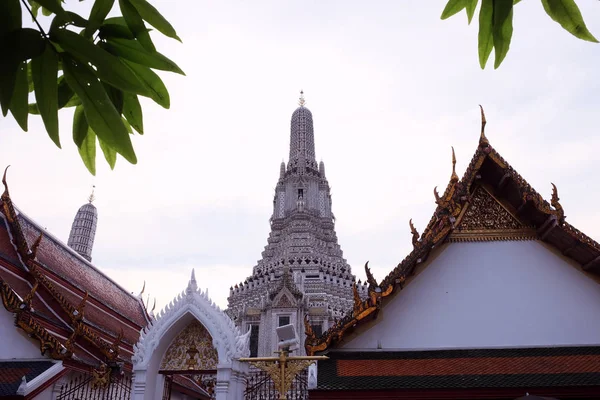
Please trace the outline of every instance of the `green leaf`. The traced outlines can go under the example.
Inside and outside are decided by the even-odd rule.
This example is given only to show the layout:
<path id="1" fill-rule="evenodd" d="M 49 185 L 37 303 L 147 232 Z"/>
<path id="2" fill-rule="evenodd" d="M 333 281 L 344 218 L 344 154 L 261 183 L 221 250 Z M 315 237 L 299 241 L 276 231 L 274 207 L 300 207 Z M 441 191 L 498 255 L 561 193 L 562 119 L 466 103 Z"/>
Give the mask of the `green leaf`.
<path id="1" fill-rule="evenodd" d="M 444 20 L 456 14 L 465 8 L 470 0 L 449 0 L 444 9 L 441 16 L 441 19 Z"/>
<path id="2" fill-rule="evenodd" d="M 42 11 L 43 15 L 48 16 L 53 13 L 62 18 L 66 20 L 70 20 L 69 16 L 62 7 L 61 2 L 56 0 L 34 0 L 42 6 Z"/>
<path id="3" fill-rule="evenodd" d="M 130 137 L 118 113 L 95 74 L 93 69 L 86 64 L 79 62 L 67 55 L 63 55 L 63 66 L 67 82 L 81 100 L 84 108 L 86 118 L 92 130 L 107 144 L 118 152 L 131 163 L 135 164 L 137 161 Z"/>
<path id="4" fill-rule="evenodd" d="M 498 1 L 494 1 L 494 9 L 493 16 L 494 20 L 493 33 L 493 39 L 495 58 L 494 68 L 498 68 L 504 59 L 509 49 L 513 31 L 512 18 L 513 20 L 513 3 L 510 1 Z"/>
<path id="5" fill-rule="evenodd" d="M 10 32 L 18 29 L 22 27 L 22 16 L 21 5 L 19 0 L 2 0 L 0 3 L 0 37 L 1 37 Z"/>
<path id="6" fill-rule="evenodd" d="M 50 137 L 59 148 L 61 147 L 60 143 L 58 125 L 58 87 L 57 83 L 58 65 L 58 56 L 49 43 L 40 57 L 32 58 L 32 75 L 34 86 L 35 97 L 43 122 Z"/>
<path id="7" fill-rule="evenodd" d="M 16 77 L 15 87 L 10 106 L 10 110 L 15 119 L 24 131 L 28 131 L 27 121 L 28 123 L 28 89 L 27 66 L 27 62 L 23 61 L 19 67 Z"/>
<path id="8" fill-rule="evenodd" d="M 149 32 L 145 25 L 141 16 L 135 7 L 131 4 L 129 0 L 119 0 L 120 8 L 127 25 L 137 40 L 141 43 L 143 47 L 150 51 L 157 51 L 150 37 Z"/>
<path id="9" fill-rule="evenodd" d="M 99 29 L 99 37 L 102 39 L 114 38 L 135 39 L 135 36 L 131 32 L 129 28 L 125 24 L 125 26 L 119 24 L 111 23 L 104 23 Z"/>
<path id="10" fill-rule="evenodd" d="M 543 7 L 546 12 L 553 20 L 557 22 L 566 30 L 578 38 L 584 40 L 597 43 L 598 41 L 590 32 L 584 23 L 582 15 L 574 0 L 542 0 Z"/>
<path id="11" fill-rule="evenodd" d="M 123 59 L 123 63 L 131 69 L 147 88 L 147 89 L 150 94 L 148 97 L 152 98 L 156 103 L 167 109 L 170 107 L 170 97 L 166 87 L 158 75 L 149 68 Z"/>
<path id="12" fill-rule="evenodd" d="M 89 126 L 84 112 L 84 108 L 81 104 L 75 108 L 73 120 L 73 140 L 77 147 L 80 148 L 82 144 L 88 133 Z"/>
<path id="13" fill-rule="evenodd" d="M 28 82 L 28 89 L 29 93 L 33 92 L 34 88 L 32 77 L 31 66 L 31 62 L 28 62 L 27 66 Z"/>
<path id="14" fill-rule="evenodd" d="M 482 0 L 482 3 L 479 16 L 478 50 L 479 60 L 481 68 L 484 69 L 490 54 L 493 48 L 493 0 Z"/>
<path id="15" fill-rule="evenodd" d="M 35 2 L 36 1 L 29 0 L 29 2 L 31 6 L 31 10 L 34 17 L 35 18 L 37 18 L 40 7 L 39 3 Z"/>
<path id="16" fill-rule="evenodd" d="M 104 88 L 109 98 L 113 104 L 118 113 L 121 114 L 123 109 L 123 92 L 109 85 L 103 83 Z"/>
<path id="17" fill-rule="evenodd" d="M 36 103 L 30 103 L 32 104 L 28 104 L 28 113 L 31 114 L 39 115 L 40 113 Z"/>
<path id="18" fill-rule="evenodd" d="M 171 24 L 158 12 L 158 10 L 145 0 L 130 0 L 131 4 L 135 7 L 143 19 L 162 33 L 167 36 L 175 39 L 181 42 L 181 39 L 177 35 L 175 30 Z"/>
<path id="19" fill-rule="evenodd" d="M 127 120 L 123 117 L 122 118 L 123 122 L 129 134 L 133 134 L 133 131 L 131 126 Z"/>
<path id="20" fill-rule="evenodd" d="M 98 141 L 105 158 L 109 165 L 112 171 L 114 169 L 117 159 L 117 155 L 116 151 L 105 143 L 98 137 Z"/>
<path id="21" fill-rule="evenodd" d="M 0 104 L 4 117 L 8 112 L 12 96 L 14 92 L 15 80 L 20 63 L 25 60 L 38 56 L 42 53 L 46 44 L 39 31 L 28 28 L 14 30 L 0 38 L 0 53 L 2 56 L 0 63 Z"/>
<path id="22" fill-rule="evenodd" d="M 64 106 L 63 108 L 67 108 L 76 106 L 82 104 L 81 99 L 75 94 Z"/>
<path id="23" fill-rule="evenodd" d="M 161 70 L 174 72 L 184 75 L 186 74 L 172 61 L 163 55 L 157 52 L 148 52 L 139 42 L 132 40 L 113 38 L 111 38 L 106 41 L 105 48 L 111 53 L 120 57 L 148 67 Z"/>
<path id="24" fill-rule="evenodd" d="M 82 142 L 80 147 L 78 148 L 80 156 L 86 167 L 91 174 L 94 175 L 96 174 L 96 135 L 94 131 L 90 128 L 88 128 L 87 134 Z"/>
<path id="25" fill-rule="evenodd" d="M 90 41 L 75 33 L 64 29 L 59 29 L 51 33 L 51 37 L 62 46 L 64 50 L 83 62 L 88 62 L 92 64 L 96 67 L 96 71 L 95 75 L 103 81 L 121 90 L 144 95 L 150 96 L 146 88 L 133 73 L 120 62 L 119 58 L 104 50 Z M 94 131 L 101 136 L 99 130 Z"/>
<path id="26" fill-rule="evenodd" d="M 467 2 L 466 9 L 466 10 L 468 18 L 468 24 L 470 24 L 474 15 L 475 10 L 478 2 L 478 0 L 470 0 Z"/>
<path id="27" fill-rule="evenodd" d="M 75 95 L 73 91 L 67 83 L 63 76 L 59 77 L 58 88 L 58 109 L 61 109 L 67 105 Z"/>
<path id="28" fill-rule="evenodd" d="M 123 114 L 126 119 L 130 124 L 138 133 L 143 134 L 143 118 L 142 109 L 137 96 L 133 94 L 125 93 L 124 95 L 123 110 Z"/>
<path id="29" fill-rule="evenodd" d="M 96 31 L 102 24 L 108 14 L 112 8 L 114 4 L 115 0 L 95 0 L 92 9 L 90 13 L 88 26 L 86 28 L 84 37 L 91 38 Z"/>

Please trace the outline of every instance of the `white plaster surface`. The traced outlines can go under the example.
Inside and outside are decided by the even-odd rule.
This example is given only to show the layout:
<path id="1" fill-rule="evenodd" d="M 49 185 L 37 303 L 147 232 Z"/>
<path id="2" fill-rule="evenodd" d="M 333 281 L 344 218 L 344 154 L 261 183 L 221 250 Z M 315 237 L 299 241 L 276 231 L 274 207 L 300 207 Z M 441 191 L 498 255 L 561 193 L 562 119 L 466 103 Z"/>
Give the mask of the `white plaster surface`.
<path id="1" fill-rule="evenodd" d="M 376 349 L 379 341 L 382 349 L 423 349 L 509 347 L 567 345 L 600 345 L 600 285 L 590 278 L 568 261 L 538 241 L 501 241 L 497 242 L 453 243 L 442 249 L 440 254 L 396 296 L 386 303 L 376 319 L 340 347 L 347 349 Z"/>
<path id="2" fill-rule="evenodd" d="M 39 344 L 28 337 L 21 329 L 16 327 L 14 323 L 14 315 L 10 313 L 0 304 L 0 337 L 2 340 L 0 346 L 0 360 L 21 359 L 38 359 L 43 358 L 39 349 Z"/>

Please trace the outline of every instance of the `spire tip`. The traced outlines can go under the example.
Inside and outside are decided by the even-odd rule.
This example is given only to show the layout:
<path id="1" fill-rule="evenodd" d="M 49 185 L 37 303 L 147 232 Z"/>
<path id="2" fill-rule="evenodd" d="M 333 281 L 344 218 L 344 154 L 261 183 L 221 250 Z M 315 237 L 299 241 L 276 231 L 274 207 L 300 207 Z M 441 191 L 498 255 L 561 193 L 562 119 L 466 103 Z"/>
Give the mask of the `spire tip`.
<path id="1" fill-rule="evenodd" d="M 300 107 L 304 107 L 304 106 L 306 102 L 304 97 L 304 93 L 302 89 L 300 92 L 300 95 L 298 103 Z"/>

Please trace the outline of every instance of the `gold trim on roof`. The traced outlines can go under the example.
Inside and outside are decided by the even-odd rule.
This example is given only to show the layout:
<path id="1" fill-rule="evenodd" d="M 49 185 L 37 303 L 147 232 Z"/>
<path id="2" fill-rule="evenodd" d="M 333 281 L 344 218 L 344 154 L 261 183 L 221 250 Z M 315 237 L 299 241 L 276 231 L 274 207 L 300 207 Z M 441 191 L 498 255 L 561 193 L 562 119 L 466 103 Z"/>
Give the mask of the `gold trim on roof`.
<path id="1" fill-rule="evenodd" d="M 38 249 L 43 238 L 42 233 L 30 248 L 25 237 L 9 193 L 6 177 L 7 167 L 4 173 L 2 181 L 5 188 L 4 192 L 0 198 L 2 202 L 1 210 L 6 218 L 11 235 L 11 239 L 25 267 L 33 278 L 34 287 L 23 303 L 19 298 L 19 310 L 24 310 L 25 314 L 17 313 L 17 325 L 40 340 L 41 348 L 50 350 L 52 358 L 63 359 L 72 355 L 72 349 L 61 348 L 57 350 L 53 346 L 52 338 L 59 343 L 54 337 L 38 324 L 28 312 L 30 303 L 40 284 L 58 303 L 70 318 L 73 337 L 69 344 L 73 348 L 77 336 L 81 336 L 99 350 L 102 355 L 109 361 L 115 361 L 119 358 L 120 343 L 123 337 L 122 329 L 112 342 L 105 341 L 84 322 L 84 308 L 88 298 L 88 293 L 86 292 L 77 306 L 73 306 L 55 287 L 44 273 L 44 267 L 36 259 Z M 2 287 L 3 304 L 7 310 L 14 307 L 15 299 Z M 11 303 L 4 303 L 7 298 Z"/>
<path id="2" fill-rule="evenodd" d="M 383 299 L 403 288 L 403 284 L 418 265 L 426 260 L 432 250 L 446 241 L 527 240 L 537 238 L 536 228 L 522 225 L 514 228 L 491 226 L 481 230 L 473 229 L 468 232 L 459 232 L 456 228 L 463 219 L 478 183 L 480 169 L 486 160 L 490 160 L 503 170 L 505 176 L 518 188 L 522 201 L 522 207 L 529 204 L 549 218 L 555 218 L 560 229 L 577 241 L 590 247 L 595 254 L 600 254 L 600 245 L 595 241 L 565 221 L 564 211 L 559 202 L 558 194 L 554 185 L 550 204 L 543 199 L 491 146 L 485 134 L 486 118 L 481 105 L 481 130 L 478 147 L 462 178 L 458 180 L 454 178 L 454 168 L 455 162 L 453 156 L 453 172 L 445 191 L 441 196 L 434 188 L 435 202 L 437 206 L 431 219 L 421 235 L 416 246 L 415 234 L 412 230 L 412 220 L 410 224 L 413 235 L 413 249 L 378 285 L 366 265 L 367 276 L 369 283 L 369 298 L 362 303 L 364 307 L 358 307 L 358 303 L 341 319 L 319 337 L 316 337 L 312 331 L 307 331 L 306 344 L 307 355 L 326 350 L 334 343 L 343 339 L 344 335 L 358 324 L 376 315 Z M 500 207 L 505 206 L 499 201 Z"/>

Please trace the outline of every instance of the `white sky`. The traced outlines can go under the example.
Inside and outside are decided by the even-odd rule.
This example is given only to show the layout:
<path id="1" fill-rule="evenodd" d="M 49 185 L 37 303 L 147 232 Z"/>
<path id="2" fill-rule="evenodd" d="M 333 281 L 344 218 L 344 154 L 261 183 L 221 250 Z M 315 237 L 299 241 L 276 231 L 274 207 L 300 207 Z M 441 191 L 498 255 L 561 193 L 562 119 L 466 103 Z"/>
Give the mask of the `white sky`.
<path id="1" fill-rule="evenodd" d="M 60 112 L 62 150 L 57 149 L 47 136 L 38 116 L 30 116 L 30 131 L 24 134 L 11 118 L 0 119 L 0 166 L 12 164 L 8 178 L 15 204 L 66 243 L 73 217 L 95 183 L 99 220 L 93 257 L 94 264 L 137 295 L 146 279 L 146 293 L 158 299 L 158 310 L 184 288 L 194 267 L 199 284 L 224 308 L 229 287 L 249 276 L 267 240 L 274 189 L 282 159 L 288 160 L 289 120 L 297 104 L 298 90 L 303 89 L 314 118 L 317 159 L 323 159 L 332 191 L 338 239 L 355 274 L 364 279 L 364 262 L 369 260 L 377 279 L 382 279 L 410 250 L 409 217 L 421 232 L 434 210 L 433 186 L 446 186 L 451 172 L 450 145 L 455 146 L 461 176 L 477 146 L 480 125 L 478 104 L 483 104 L 488 119 L 487 136 L 503 157 L 548 199 L 552 182 L 556 183 L 569 222 L 600 240 L 599 184 L 596 177 L 600 162 L 598 129 L 600 45 L 579 41 L 544 14 L 540 1 L 520 2 L 515 9 L 513 45 L 501 68 L 480 70 L 477 59 L 477 24 L 468 25 L 462 14 L 443 22 L 439 18 L 446 1 L 215 1 L 177 2 L 154 0 L 153 4 L 173 23 L 184 44 L 155 35 L 158 49 L 179 64 L 188 75 L 161 74 L 171 93 L 171 110 L 165 110 L 149 101 L 144 103 L 145 136 L 134 138 L 139 164 L 133 167 L 121 158 L 112 172 L 98 153 L 98 176 L 92 177 L 83 166 L 71 138 L 71 111 Z M 579 0 L 588 28 L 600 39 L 600 8 L 597 1 Z M 90 2 L 69 1 L 66 7 L 90 7 Z"/>

